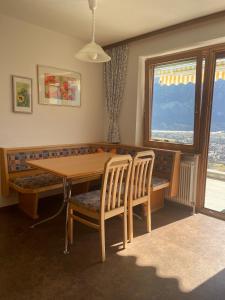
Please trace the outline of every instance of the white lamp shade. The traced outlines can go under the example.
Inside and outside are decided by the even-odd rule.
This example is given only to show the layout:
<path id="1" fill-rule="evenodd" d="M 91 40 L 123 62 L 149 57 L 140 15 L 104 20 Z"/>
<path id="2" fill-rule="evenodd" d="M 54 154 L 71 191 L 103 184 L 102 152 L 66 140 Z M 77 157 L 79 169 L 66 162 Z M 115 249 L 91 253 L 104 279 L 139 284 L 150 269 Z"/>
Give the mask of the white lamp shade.
<path id="1" fill-rule="evenodd" d="M 75 56 L 78 59 L 86 62 L 90 62 L 97 63 L 106 62 L 111 60 L 111 57 L 105 52 L 101 46 L 92 41 L 93 42 L 89 43 L 82 48 Z"/>

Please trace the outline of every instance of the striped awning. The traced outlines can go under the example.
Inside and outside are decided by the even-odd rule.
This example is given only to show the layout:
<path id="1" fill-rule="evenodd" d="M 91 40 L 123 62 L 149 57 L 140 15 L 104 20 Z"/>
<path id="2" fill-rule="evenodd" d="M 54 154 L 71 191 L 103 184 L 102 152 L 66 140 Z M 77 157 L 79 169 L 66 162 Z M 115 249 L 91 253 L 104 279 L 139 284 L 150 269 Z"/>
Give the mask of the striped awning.
<path id="1" fill-rule="evenodd" d="M 196 65 L 197 64 L 194 63 L 190 64 L 183 65 L 183 67 L 180 63 L 177 67 L 173 65 L 171 68 L 168 64 L 164 69 L 163 65 L 162 67 L 156 67 L 155 70 L 155 75 L 156 79 L 158 76 L 160 85 L 168 85 L 166 86 L 175 85 L 192 83 L 196 83 Z M 225 80 L 225 59 L 220 59 L 222 60 L 217 60 L 216 67 L 215 77 L 215 81 L 219 80 L 220 79 Z M 204 69 L 204 64 L 203 67 Z"/>

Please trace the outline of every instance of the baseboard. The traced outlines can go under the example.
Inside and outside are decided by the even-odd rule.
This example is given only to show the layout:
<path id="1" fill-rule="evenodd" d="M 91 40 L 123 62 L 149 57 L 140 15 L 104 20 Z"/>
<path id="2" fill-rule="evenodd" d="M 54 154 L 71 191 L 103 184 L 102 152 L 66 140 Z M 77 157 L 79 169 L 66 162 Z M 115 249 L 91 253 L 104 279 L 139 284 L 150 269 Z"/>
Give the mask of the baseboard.
<path id="1" fill-rule="evenodd" d="M 12 196 L 8 197 L 4 197 L 0 196 L 0 208 L 6 207 L 9 206 L 16 205 L 18 202 L 17 194 L 13 194 Z"/>
<path id="2" fill-rule="evenodd" d="M 0 208 L 0 212 L 6 212 L 12 210 L 12 208 L 17 207 L 18 204 L 12 204 L 5 206 L 1 206 Z"/>

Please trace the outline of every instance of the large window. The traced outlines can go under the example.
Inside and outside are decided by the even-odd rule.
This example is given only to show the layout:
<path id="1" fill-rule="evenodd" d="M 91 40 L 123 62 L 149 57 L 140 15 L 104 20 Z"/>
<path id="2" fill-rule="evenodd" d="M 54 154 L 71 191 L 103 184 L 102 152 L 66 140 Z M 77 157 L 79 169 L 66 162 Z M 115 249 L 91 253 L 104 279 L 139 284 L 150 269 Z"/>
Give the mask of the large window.
<path id="1" fill-rule="evenodd" d="M 191 53 L 148 59 L 146 62 L 146 113 L 145 136 L 145 144 L 160 148 L 177 149 L 191 151 L 198 151 L 199 132 L 200 110 L 203 71 L 202 73 L 203 60 L 203 56 L 201 52 L 195 53 Z"/>

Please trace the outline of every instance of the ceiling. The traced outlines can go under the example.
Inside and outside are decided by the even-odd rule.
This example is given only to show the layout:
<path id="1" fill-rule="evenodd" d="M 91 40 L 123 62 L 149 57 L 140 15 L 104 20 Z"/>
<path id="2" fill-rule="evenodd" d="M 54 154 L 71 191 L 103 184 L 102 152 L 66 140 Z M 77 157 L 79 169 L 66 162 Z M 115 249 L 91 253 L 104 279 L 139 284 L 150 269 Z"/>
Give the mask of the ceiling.
<path id="1" fill-rule="evenodd" d="M 219 0 L 156 0 L 98 0 L 98 7 L 96 13 L 96 39 L 101 45 L 105 45 L 109 44 L 138 35 L 202 16 L 223 10 L 225 10 L 225 0 Z M 10 16 L 59 32 L 78 38 L 86 42 L 90 40 L 91 30 L 91 13 L 89 9 L 87 0 L 0 0 L 0 13 Z"/>

